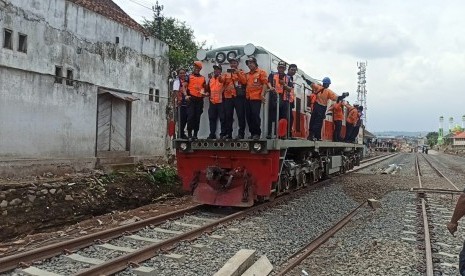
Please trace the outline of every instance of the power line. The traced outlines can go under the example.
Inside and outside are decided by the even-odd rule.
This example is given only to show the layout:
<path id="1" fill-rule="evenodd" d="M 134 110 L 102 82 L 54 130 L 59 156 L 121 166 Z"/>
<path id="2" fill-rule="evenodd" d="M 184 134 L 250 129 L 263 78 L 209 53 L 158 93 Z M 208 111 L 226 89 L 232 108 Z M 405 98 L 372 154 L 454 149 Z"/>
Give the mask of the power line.
<path id="1" fill-rule="evenodd" d="M 152 11 L 154 10 L 150 7 L 144 5 L 133 0 L 129 0 L 129 1 L 134 3 L 138 5 L 148 9 Z"/>

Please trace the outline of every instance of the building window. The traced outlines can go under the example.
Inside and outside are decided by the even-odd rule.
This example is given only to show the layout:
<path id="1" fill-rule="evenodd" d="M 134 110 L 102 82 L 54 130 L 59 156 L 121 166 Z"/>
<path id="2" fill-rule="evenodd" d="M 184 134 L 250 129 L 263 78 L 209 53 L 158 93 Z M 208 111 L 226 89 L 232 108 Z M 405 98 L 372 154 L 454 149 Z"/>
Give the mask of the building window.
<path id="1" fill-rule="evenodd" d="M 62 67 L 60 66 L 55 66 L 55 83 L 60 83 L 61 85 L 62 81 L 63 75 Z"/>
<path id="2" fill-rule="evenodd" d="M 27 53 L 27 35 L 19 33 L 18 47 L 18 51 L 20 52 Z"/>
<path id="3" fill-rule="evenodd" d="M 12 39 L 13 35 L 13 31 L 8 29 L 4 29 L 4 46 L 2 47 L 13 50 Z"/>
<path id="4" fill-rule="evenodd" d="M 73 70 L 71 69 L 67 69 L 66 84 L 67 85 L 72 86 L 73 84 Z"/>
<path id="5" fill-rule="evenodd" d="M 159 89 L 156 89 L 155 92 L 155 102 L 158 103 L 159 103 L 159 99 L 160 101 L 159 96 Z"/>
<path id="6" fill-rule="evenodd" d="M 149 91 L 149 101 L 154 101 L 154 92 L 153 88 L 150 88 Z"/>

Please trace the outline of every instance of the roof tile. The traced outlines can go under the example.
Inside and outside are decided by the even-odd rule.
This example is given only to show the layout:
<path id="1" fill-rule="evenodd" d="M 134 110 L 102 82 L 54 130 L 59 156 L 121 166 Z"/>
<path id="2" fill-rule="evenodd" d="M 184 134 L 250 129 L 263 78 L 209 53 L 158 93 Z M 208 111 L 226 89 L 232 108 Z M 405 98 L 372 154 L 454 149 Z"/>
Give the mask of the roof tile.
<path id="1" fill-rule="evenodd" d="M 465 138 L 465 131 L 463 132 L 462 132 L 458 134 L 453 137 L 454 139 L 461 138 Z"/>
<path id="2" fill-rule="evenodd" d="M 150 36 L 147 30 L 146 30 L 138 23 L 127 14 L 116 4 L 111 0 L 67 0 L 74 3 L 117 22 L 133 29 L 140 32 L 146 36 Z"/>

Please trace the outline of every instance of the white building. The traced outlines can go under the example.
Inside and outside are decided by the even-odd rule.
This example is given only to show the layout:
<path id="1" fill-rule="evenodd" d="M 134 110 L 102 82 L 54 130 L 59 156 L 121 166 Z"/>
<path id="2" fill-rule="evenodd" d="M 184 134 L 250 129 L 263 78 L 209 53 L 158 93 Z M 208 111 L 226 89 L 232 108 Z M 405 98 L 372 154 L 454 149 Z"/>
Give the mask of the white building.
<path id="1" fill-rule="evenodd" d="M 0 175 L 38 173 L 42 171 L 92 168 L 100 162 L 105 162 L 104 157 L 125 157 L 127 162 L 164 156 L 166 145 L 166 124 L 165 111 L 168 88 L 168 46 L 155 38 L 149 37 L 145 30 L 110 0 L 0 0 Z"/>
<path id="2" fill-rule="evenodd" d="M 454 148 L 465 148 L 465 131 L 460 133 L 459 133 L 452 137 L 452 144 Z"/>

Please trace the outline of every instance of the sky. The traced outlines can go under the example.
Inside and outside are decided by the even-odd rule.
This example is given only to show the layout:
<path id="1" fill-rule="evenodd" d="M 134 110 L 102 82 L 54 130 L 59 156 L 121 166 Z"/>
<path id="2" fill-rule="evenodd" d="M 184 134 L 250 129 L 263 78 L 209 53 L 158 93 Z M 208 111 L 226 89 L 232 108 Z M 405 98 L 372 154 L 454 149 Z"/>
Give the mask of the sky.
<path id="1" fill-rule="evenodd" d="M 164 6 L 162 14 L 166 17 L 175 17 L 191 26 L 198 41 L 204 41 L 213 48 L 234 45 L 244 45 L 248 43 L 263 47 L 289 63 L 295 63 L 309 75 L 317 79 L 329 76 L 332 81 L 331 88 L 338 94 L 348 90 L 351 94 L 349 102 L 356 102 L 358 61 L 366 61 L 368 65 L 366 74 L 367 102 L 367 129 L 371 131 L 437 131 L 441 114 L 445 119 L 445 128 L 448 129 L 448 117 L 454 117 L 456 124 L 461 124 L 465 109 L 465 50 L 465 15 L 465 1 L 399 0 L 384 1 L 366 0 L 325 1 L 303 0 L 271 1 L 251 0 L 171 0 L 159 2 Z M 156 3 L 151 0 L 112 0 L 139 23 L 154 16 L 149 8 Z"/>

